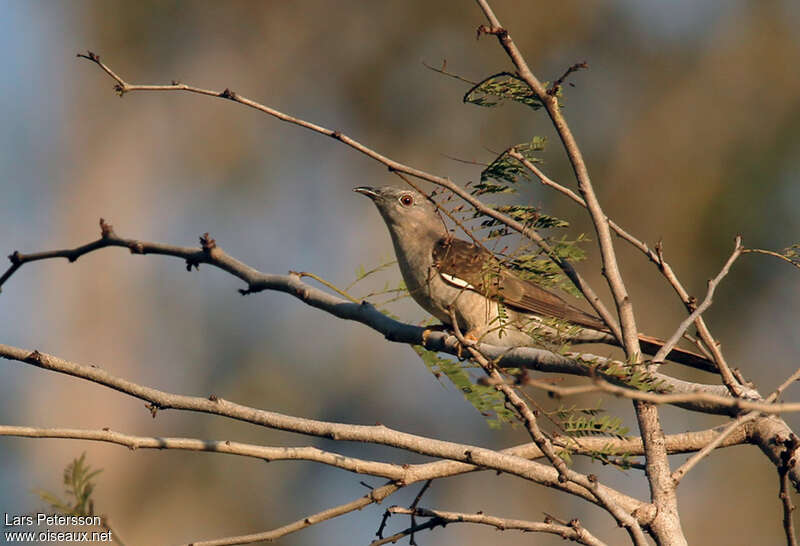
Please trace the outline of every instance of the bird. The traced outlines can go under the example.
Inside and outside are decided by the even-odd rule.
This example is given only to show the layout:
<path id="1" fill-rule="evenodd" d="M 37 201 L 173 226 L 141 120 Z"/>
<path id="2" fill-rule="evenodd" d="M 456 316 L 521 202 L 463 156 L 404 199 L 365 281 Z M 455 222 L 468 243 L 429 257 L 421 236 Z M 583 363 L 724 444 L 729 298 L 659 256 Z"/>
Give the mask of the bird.
<path id="1" fill-rule="evenodd" d="M 603 320 L 572 305 L 559 295 L 519 276 L 484 246 L 453 237 L 432 199 L 417 191 L 391 186 L 378 187 L 358 186 L 352 190 L 370 198 L 380 213 L 389 231 L 401 274 L 410 295 L 416 303 L 448 327 L 457 326 L 467 339 L 503 347 L 542 345 L 562 346 L 566 343 L 603 343 L 619 345 Z M 667 360 L 711 371 L 717 368 L 712 361 L 699 354 L 676 347 L 666 356 Z M 645 354 L 655 355 L 665 341 L 639 333 L 640 347 Z"/>

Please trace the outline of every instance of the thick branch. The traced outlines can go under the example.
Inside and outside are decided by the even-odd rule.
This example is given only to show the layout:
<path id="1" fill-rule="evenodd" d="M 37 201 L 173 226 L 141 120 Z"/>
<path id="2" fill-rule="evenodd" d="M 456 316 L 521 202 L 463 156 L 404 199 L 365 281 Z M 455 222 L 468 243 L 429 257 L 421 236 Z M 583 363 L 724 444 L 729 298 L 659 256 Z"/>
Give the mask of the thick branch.
<path id="1" fill-rule="evenodd" d="M 235 404 L 212 395 L 208 398 L 203 398 L 173 394 L 137 384 L 115 376 L 97 367 L 77 364 L 35 351 L 31 352 L 0 344 L 0 356 L 46 369 L 89 380 L 148 402 L 148 407 L 154 414 L 161 409 L 178 409 L 218 415 L 274 429 L 343 441 L 352 441 L 384 445 L 425 455 L 473 464 L 486 468 L 504 472 L 596 502 L 596 497 L 592 492 L 571 483 L 561 483 L 555 470 L 547 466 L 514 455 L 475 446 L 444 441 L 397 431 L 381 425 L 368 426 L 337 423 L 301 418 Z M 607 495 L 629 513 L 641 507 L 641 502 L 616 491 L 601 486 L 601 494 Z"/>
<path id="2" fill-rule="evenodd" d="M 408 474 L 402 465 L 354 458 L 309 446 L 299 447 L 273 447 L 219 440 L 204 440 L 192 438 L 135 436 L 106 429 L 96 430 L 61 428 L 42 428 L 0 425 L 0 436 L 11 436 L 35 438 L 53 438 L 76 439 L 105 442 L 125 446 L 132 450 L 143 449 L 165 449 L 221 453 L 256 458 L 269 462 L 283 460 L 300 460 L 316 462 L 357 473 L 395 480 L 401 480 Z"/>

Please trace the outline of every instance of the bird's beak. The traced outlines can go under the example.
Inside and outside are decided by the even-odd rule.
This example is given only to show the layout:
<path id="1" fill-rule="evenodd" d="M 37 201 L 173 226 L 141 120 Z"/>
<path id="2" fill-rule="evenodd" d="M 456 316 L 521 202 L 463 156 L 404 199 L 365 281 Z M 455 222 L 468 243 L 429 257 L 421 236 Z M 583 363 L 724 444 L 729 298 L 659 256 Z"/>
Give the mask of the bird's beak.
<path id="1" fill-rule="evenodd" d="M 353 191 L 364 195 L 374 200 L 374 199 L 378 197 L 379 195 L 377 188 L 366 186 L 353 187 Z"/>

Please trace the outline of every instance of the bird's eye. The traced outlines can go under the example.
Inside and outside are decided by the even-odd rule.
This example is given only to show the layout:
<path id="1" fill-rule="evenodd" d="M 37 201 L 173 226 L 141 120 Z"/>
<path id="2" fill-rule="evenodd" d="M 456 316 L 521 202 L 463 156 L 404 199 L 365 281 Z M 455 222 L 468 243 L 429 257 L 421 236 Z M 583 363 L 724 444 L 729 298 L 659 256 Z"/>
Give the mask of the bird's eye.
<path id="1" fill-rule="evenodd" d="M 401 204 L 407 207 L 412 205 L 413 203 L 413 197 L 410 195 L 406 194 L 406 195 L 401 196 L 399 200 L 400 200 Z"/>

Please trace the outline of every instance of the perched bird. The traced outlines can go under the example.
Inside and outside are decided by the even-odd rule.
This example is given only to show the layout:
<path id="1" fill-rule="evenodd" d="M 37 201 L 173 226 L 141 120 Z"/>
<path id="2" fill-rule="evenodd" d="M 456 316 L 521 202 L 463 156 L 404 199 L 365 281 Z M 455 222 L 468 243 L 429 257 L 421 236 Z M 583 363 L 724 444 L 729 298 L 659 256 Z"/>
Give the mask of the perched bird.
<path id="1" fill-rule="evenodd" d="M 520 277 L 503 265 L 497 257 L 482 246 L 452 237 L 432 200 L 416 191 L 388 186 L 379 188 L 360 186 L 353 190 L 372 199 L 388 227 L 403 278 L 411 296 L 419 305 L 446 325 L 451 326 L 455 316 L 459 329 L 472 339 L 498 346 L 521 346 L 594 342 L 616 344 L 616 340 L 601 319 L 568 303 L 558 295 Z M 705 369 L 714 369 L 714 364 L 705 357 L 676 347 L 666 359 Z M 644 353 L 654 355 L 663 344 L 662 340 L 640 334 L 640 344 Z"/>

